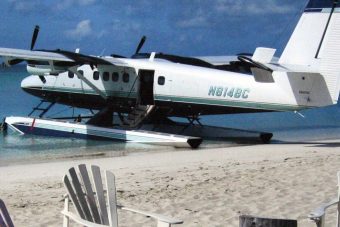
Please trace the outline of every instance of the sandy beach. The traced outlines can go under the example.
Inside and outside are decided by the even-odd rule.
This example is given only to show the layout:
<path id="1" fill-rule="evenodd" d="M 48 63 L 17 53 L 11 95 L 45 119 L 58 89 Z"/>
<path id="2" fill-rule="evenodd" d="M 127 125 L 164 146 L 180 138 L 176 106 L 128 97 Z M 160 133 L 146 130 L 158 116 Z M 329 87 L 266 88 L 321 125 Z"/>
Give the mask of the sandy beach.
<path id="1" fill-rule="evenodd" d="M 242 214 L 279 218 L 297 219 L 299 227 L 315 226 L 312 222 L 307 219 L 307 214 L 322 203 L 336 196 L 337 192 L 336 172 L 340 170 L 340 140 L 305 143 L 283 144 L 253 145 L 194 150 L 176 150 L 146 153 L 134 153 L 119 157 L 70 160 L 63 160 L 54 162 L 0 167 L 0 177 L 1 187 L 0 196 L 5 202 L 16 226 L 62 226 L 62 216 L 60 212 L 63 208 L 62 196 L 66 193 L 61 180 L 68 169 L 81 163 L 98 165 L 103 169 L 111 170 L 116 176 L 118 202 L 127 206 L 175 217 L 184 220 L 184 224 L 178 226 L 238 226 L 238 217 Z M 119 212 L 119 220 L 120 226 L 155 226 L 155 222 L 142 216 Z M 335 223 L 335 209 L 331 209 L 327 216 L 327 226 Z"/>

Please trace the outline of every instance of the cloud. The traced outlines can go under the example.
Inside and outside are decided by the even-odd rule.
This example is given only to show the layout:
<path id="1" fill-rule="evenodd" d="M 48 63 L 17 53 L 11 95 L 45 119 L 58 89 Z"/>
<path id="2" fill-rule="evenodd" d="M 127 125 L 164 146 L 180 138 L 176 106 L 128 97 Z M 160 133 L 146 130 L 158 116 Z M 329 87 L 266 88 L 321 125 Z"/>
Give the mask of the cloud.
<path id="1" fill-rule="evenodd" d="M 114 19 L 112 22 L 112 29 L 116 32 L 122 33 L 122 34 L 126 35 L 127 32 L 137 32 L 141 31 L 142 27 L 141 24 L 133 20 L 129 21 L 130 22 L 123 21 L 119 19 Z"/>
<path id="2" fill-rule="evenodd" d="M 77 25 L 76 28 L 66 31 L 66 35 L 70 38 L 77 40 L 80 40 L 87 36 L 91 35 L 92 31 L 91 22 L 90 20 L 82 20 L 84 21 L 80 21 Z"/>
<path id="3" fill-rule="evenodd" d="M 82 6 L 86 6 L 94 4 L 97 0 L 62 0 L 57 3 L 56 8 L 59 10 L 64 10 L 73 7 Z"/>
<path id="4" fill-rule="evenodd" d="M 177 26 L 184 28 L 195 27 L 202 27 L 210 25 L 207 18 L 201 15 L 198 15 L 188 19 L 184 19 L 178 22 L 177 21 Z"/>
<path id="5" fill-rule="evenodd" d="M 96 0 L 78 0 L 78 3 L 81 5 L 89 5 L 95 3 Z"/>
<path id="6" fill-rule="evenodd" d="M 12 9 L 16 11 L 25 12 L 30 12 L 35 10 L 41 6 L 42 5 L 41 1 L 34 0 L 36 1 L 30 0 L 8 0 Z"/>
<path id="7" fill-rule="evenodd" d="M 255 16 L 259 16 L 272 14 L 276 14 L 283 15 L 292 12 L 296 11 L 295 5 L 280 2 L 276 0 L 236 0 L 216 0 L 208 3 L 202 2 L 197 1 L 196 10 L 192 10 L 193 7 L 188 5 L 184 5 L 185 12 L 176 15 L 177 19 L 176 26 L 180 28 L 207 28 L 216 26 L 217 24 L 221 24 L 221 21 L 231 21 L 240 20 L 240 16 L 248 17 Z"/>
<path id="8" fill-rule="evenodd" d="M 97 33 L 96 37 L 99 39 L 103 37 L 108 34 L 110 33 L 105 29 L 104 29 L 102 30 L 101 31 Z"/>
<path id="9" fill-rule="evenodd" d="M 232 0 L 219 0 L 216 2 L 215 9 L 216 11 L 222 13 L 226 13 L 230 15 L 238 15 L 245 14 L 249 15 L 253 14 L 257 15 L 262 14 L 281 14 L 290 13 L 288 12 L 294 11 L 294 6 L 291 4 L 285 4 L 281 1 L 272 0 L 250 1 L 240 0 L 236 1 Z"/>
<path id="10" fill-rule="evenodd" d="M 211 24 L 212 20 L 210 20 L 210 13 L 209 6 L 204 3 L 196 5 L 196 10 L 192 10 L 191 6 L 186 4 L 185 9 L 183 12 L 175 16 L 178 18 L 177 21 L 176 26 L 180 27 L 181 28 L 196 28 L 209 27 Z"/>

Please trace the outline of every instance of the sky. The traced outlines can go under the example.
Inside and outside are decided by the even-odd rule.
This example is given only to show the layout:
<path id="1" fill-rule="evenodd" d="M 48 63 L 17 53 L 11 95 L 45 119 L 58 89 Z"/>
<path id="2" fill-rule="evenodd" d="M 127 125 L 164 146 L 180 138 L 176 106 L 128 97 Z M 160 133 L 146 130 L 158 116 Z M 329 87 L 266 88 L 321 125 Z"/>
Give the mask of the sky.
<path id="1" fill-rule="evenodd" d="M 191 56 L 231 55 L 239 53 L 251 53 L 259 46 L 277 48 L 277 57 L 281 54 L 308 0 L 166 0 L 58 0 L 0 0 L 1 11 L 0 16 L 0 47 L 29 49 L 34 25 L 40 25 L 40 33 L 36 45 L 36 49 L 58 49 L 74 50 L 79 47 L 82 53 L 97 55 L 109 55 L 114 53 L 120 55 L 129 56 L 133 54 L 140 39 L 143 35 L 147 35 L 147 40 L 141 52 L 151 52 L 151 51 Z"/>
<path id="2" fill-rule="evenodd" d="M 257 46 L 277 48 L 277 57 L 281 54 L 306 5 L 308 0 L 141 0 L 6 0 L 0 0 L 0 47 L 18 48 L 29 49 L 34 26 L 40 24 L 40 32 L 36 45 L 36 49 L 57 49 L 74 50 L 79 47 L 82 53 L 96 55 L 109 55 L 114 53 L 119 55 L 130 56 L 134 53 L 140 39 L 144 35 L 148 36 L 142 51 L 148 52 L 152 51 L 190 56 L 233 55 L 239 53 L 252 53 Z M 274 127 L 278 128 L 323 125 L 340 125 L 340 109 L 337 105 L 325 108 L 303 111 L 304 118 L 295 113 L 252 114 L 239 116 L 231 116 L 215 119 L 218 126 L 222 120 L 228 125 L 240 128 L 240 124 L 249 129 L 257 129 Z"/>

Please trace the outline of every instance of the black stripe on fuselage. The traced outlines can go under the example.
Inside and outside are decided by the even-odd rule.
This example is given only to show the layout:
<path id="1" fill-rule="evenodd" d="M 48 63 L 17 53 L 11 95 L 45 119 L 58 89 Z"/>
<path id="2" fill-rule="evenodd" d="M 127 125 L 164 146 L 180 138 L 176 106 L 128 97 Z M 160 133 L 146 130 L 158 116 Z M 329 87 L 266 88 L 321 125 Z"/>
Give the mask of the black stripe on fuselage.
<path id="1" fill-rule="evenodd" d="M 129 98 L 114 98 L 112 97 L 105 101 L 100 95 L 92 94 L 88 94 L 74 93 L 54 91 L 44 90 L 40 88 L 36 87 L 32 87 L 30 88 L 21 88 L 26 92 L 32 95 L 43 99 L 50 102 L 54 102 L 65 105 L 81 108 L 97 110 L 100 110 L 109 105 L 113 106 L 117 112 L 127 112 L 131 111 L 131 106 L 134 106 L 135 102 L 135 99 Z"/>
<path id="2" fill-rule="evenodd" d="M 106 102 L 101 96 L 93 94 L 88 94 L 70 93 L 54 91 L 43 90 L 37 87 L 33 88 L 23 88 L 23 90 L 30 94 L 41 98 L 48 101 L 75 107 L 80 108 L 99 110 L 109 105 L 113 107 L 114 111 L 117 112 L 127 113 L 131 112 L 131 108 L 135 105 L 136 99 L 117 97 L 112 97 Z M 196 115 L 203 115 L 226 114 L 247 113 L 266 112 L 270 112 L 270 111 L 258 109 L 244 108 L 233 107 L 212 105 L 178 102 L 164 101 L 160 101 L 156 100 L 155 105 L 159 107 L 159 111 L 164 112 L 166 116 L 170 116 L 185 117 Z"/>

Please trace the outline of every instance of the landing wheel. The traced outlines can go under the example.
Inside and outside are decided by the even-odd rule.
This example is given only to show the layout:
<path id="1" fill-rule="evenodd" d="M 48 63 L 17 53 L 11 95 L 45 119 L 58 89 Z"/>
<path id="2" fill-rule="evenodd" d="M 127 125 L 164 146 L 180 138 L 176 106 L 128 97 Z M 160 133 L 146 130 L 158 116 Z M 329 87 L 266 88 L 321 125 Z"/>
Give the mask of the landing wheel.
<path id="1" fill-rule="evenodd" d="M 271 133 L 261 133 L 260 136 L 261 141 L 265 144 L 271 143 L 270 142 L 270 141 L 273 136 L 273 134 Z"/>
<path id="2" fill-rule="evenodd" d="M 194 138 L 192 139 L 188 139 L 188 143 L 191 147 L 191 148 L 195 149 L 198 148 L 201 143 L 202 143 L 203 139 L 201 138 Z"/>

